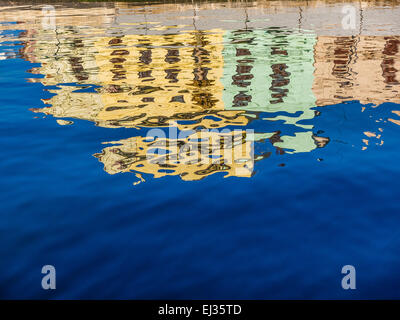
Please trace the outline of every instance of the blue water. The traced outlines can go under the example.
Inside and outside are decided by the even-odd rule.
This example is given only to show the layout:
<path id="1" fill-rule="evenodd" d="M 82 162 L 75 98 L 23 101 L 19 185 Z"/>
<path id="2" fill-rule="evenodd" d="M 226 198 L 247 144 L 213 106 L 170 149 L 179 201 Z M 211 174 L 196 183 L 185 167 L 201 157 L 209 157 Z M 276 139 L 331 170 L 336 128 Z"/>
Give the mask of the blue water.
<path id="1" fill-rule="evenodd" d="M 2 151 L 0 195 L 0 298 L 7 299 L 82 299 L 104 298 L 119 299 L 276 299 L 317 299 L 400 298 L 400 230 L 399 200 L 400 154 L 398 141 L 400 126 L 387 120 L 400 118 L 391 111 L 400 109 L 400 105 L 389 101 L 373 108 L 356 100 L 312 107 L 321 114 L 302 123 L 312 125 L 312 132 L 331 139 L 326 146 L 307 152 L 279 154 L 268 140 L 255 144 L 263 152 L 271 152 L 271 156 L 255 163 L 252 178 L 234 177 L 225 178 L 218 172 L 196 181 L 186 181 L 175 175 L 154 179 L 148 174 L 145 182 L 133 186 L 134 175 L 128 172 L 108 174 L 94 154 L 101 153 L 105 146 L 102 142 L 117 141 L 135 136 L 145 136 L 148 128 L 103 127 L 85 119 L 63 118 L 74 122 L 70 126 L 60 126 L 52 115 L 34 113 L 28 109 L 46 107 L 42 100 L 54 96 L 42 82 L 28 82 L 31 78 L 42 79 L 44 75 L 31 73 L 31 69 L 40 66 L 40 62 L 30 62 L 19 55 L 20 44 L 12 42 L 1 44 L 0 52 L 15 55 L 0 62 L 0 147 Z M 255 130 L 277 131 L 290 136 L 302 131 L 280 121 L 263 121 L 269 114 L 258 113 L 259 118 L 248 125 Z M 341 268 L 349 263 L 357 269 L 357 290 L 343 290 Z M 57 273 L 57 290 L 43 290 L 41 268 L 47 264 L 55 266 Z M 379 132 L 379 128 L 384 128 L 382 146 L 373 137 L 363 151 L 365 132 Z"/>

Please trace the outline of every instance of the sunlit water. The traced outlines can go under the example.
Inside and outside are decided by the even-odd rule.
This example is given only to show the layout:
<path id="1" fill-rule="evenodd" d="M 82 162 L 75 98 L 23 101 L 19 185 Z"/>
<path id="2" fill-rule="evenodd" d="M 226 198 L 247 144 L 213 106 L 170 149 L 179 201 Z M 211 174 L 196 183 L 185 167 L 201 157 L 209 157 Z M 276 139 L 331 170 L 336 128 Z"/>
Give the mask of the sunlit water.
<path id="1" fill-rule="evenodd" d="M 0 298 L 389 298 L 400 298 L 400 214 L 399 209 L 400 153 L 400 3 L 396 1 L 342 3 L 271 1 L 167 4 L 113 3 L 54 3 L 52 7 L 22 2 L 17 5 L 0 4 L 0 145 L 1 151 Z M 57 269 L 57 290 L 41 290 L 41 268 L 48 263 Z M 357 290 L 342 290 L 341 267 L 348 264 L 357 267 Z M 207 140 L 230 138 L 231 144 L 199 150 L 199 133 L 208 131 Z M 343 26 L 343 16 L 355 9 L 354 27 Z M 194 146 L 190 152 L 181 148 L 185 145 Z"/>

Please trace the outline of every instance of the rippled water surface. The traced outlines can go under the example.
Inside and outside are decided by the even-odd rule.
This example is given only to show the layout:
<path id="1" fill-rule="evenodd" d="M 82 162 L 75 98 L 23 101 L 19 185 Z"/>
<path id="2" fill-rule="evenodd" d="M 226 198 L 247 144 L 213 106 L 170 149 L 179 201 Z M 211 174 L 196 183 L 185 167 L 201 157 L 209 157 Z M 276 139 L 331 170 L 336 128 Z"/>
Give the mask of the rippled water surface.
<path id="1" fill-rule="evenodd" d="M 25 2 L 0 2 L 0 147 L 2 151 L 0 195 L 0 298 L 347 298 L 400 298 L 400 214 L 399 210 L 400 150 L 400 2 L 394 1 L 328 2 L 323 1 L 193 2 L 150 4 L 126 2 L 79 3 L 57 2 L 50 5 Z M 341 289 L 341 267 L 348 264 L 357 267 L 357 291 Z M 57 269 L 57 290 L 41 290 L 41 268 L 48 263 Z M 343 16 L 354 11 L 354 26 L 343 27 Z M 200 147 L 203 140 L 211 141 L 204 150 Z"/>

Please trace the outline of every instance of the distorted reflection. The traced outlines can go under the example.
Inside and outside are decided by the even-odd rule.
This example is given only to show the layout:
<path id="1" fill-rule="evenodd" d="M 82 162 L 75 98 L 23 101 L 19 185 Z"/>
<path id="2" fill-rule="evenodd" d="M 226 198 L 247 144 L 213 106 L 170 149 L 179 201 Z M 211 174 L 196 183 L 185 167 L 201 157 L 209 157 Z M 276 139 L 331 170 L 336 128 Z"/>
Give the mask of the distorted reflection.
<path id="1" fill-rule="evenodd" d="M 13 40 L 20 46 L 19 53 L 24 59 L 40 65 L 31 69 L 31 73 L 43 76 L 28 79 L 32 82 L 40 82 L 53 96 L 43 101 L 46 106 L 31 109 L 35 112 L 54 116 L 60 125 L 72 124 L 71 118 L 92 121 L 98 126 L 109 128 L 131 128 L 132 138 L 103 143 L 112 144 L 95 155 L 108 173 L 134 172 L 140 182 L 145 180 L 143 174 L 157 178 L 168 175 L 178 175 L 184 180 L 197 180 L 220 171 L 226 176 L 251 177 L 257 161 L 273 156 L 309 152 L 328 145 L 331 138 L 315 128 L 316 119 L 324 116 L 324 106 L 332 108 L 345 102 L 357 101 L 360 105 L 358 112 L 376 109 L 385 102 L 400 103 L 400 32 L 393 26 L 379 34 L 371 34 L 365 21 L 358 21 L 360 27 L 350 33 L 342 30 L 338 21 L 330 24 L 334 28 L 324 30 L 312 27 L 320 20 L 318 2 L 297 2 L 303 9 L 298 17 L 291 2 L 273 1 L 248 4 L 229 3 L 199 4 L 169 4 L 145 6 L 123 3 L 92 4 L 85 8 L 71 8 L 66 5 L 56 6 L 56 27 L 46 29 L 40 24 L 41 9 L 7 8 L 0 12 L 0 21 L 24 21 L 19 28 L 25 30 L 13 36 L 6 33 L 14 27 L 1 25 L 3 42 Z M 379 123 L 376 132 L 359 129 L 360 148 L 365 151 L 371 144 L 382 145 L 386 123 L 400 125 L 400 110 L 390 110 L 391 117 Z M 152 128 L 165 129 L 175 127 L 182 136 L 149 139 L 148 132 Z M 208 130 L 206 148 L 200 147 L 198 133 Z M 218 141 L 228 137 L 231 143 L 221 145 Z M 394 9 L 400 12 L 397 2 L 392 2 Z M 363 10 L 369 10 L 367 1 Z"/>

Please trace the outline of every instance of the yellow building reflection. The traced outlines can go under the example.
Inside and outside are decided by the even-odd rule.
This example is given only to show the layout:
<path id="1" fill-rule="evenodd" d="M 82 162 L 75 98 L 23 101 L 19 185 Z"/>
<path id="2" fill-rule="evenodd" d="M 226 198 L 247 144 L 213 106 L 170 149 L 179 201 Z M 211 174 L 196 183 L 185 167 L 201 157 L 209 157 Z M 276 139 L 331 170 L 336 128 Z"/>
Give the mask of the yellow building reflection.
<path id="1" fill-rule="evenodd" d="M 103 107 L 96 118 L 97 122 L 107 125 L 127 127 L 155 127 L 175 125 L 182 129 L 189 129 L 201 126 L 207 128 L 218 128 L 230 125 L 246 125 L 248 121 L 239 111 L 226 111 L 223 104 L 222 95 L 224 88 L 221 82 L 221 77 L 223 72 L 222 39 L 223 30 L 210 30 L 205 32 L 196 31 L 177 34 L 157 35 L 130 35 L 112 38 L 100 38 L 96 44 L 99 52 L 96 56 L 96 61 L 99 68 L 99 79 L 103 87 L 100 91 Z M 178 122 L 192 121 L 182 125 Z M 216 121 L 211 120 L 216 117 Z M 213 116 L 208 118 L 204 116 Z"/>
<path id="2" fill-rule="evenodd" d="M 82 40 L 78 49 L 75 48 L 73 40 L 68 48 L 69 54 L 64 51 L 62 55 L 70 58 L 44 62 L 38 72 L 46 75 L 45 80 L 39 79 L 46 85 L 77 82 L 81 84 L 90 83 L 102 86 L 93 93 L 78 92 L 76 87 L 63 86 L 59 89 L 50 91 L 56 95 L 44 102 L 52 107 L 42 109 L 43 112 L 59 117 L 71 117 L 95 121 L 97 125 L 107 127 L 155 127 L 175 125 L 182 129 L 189 129 L 197 127 L 212 128 L 220 128 L 229 125 L 246 125 L 248 120 L 241 111 L 225 110 L 222 98 L 223 86 L 220 80 L 223 72 L 222 41 L 222 33 L 219 29 L 205 32 L 196 32 L 168 35 L 158 35 L 146 36 L 130 35 L 118 37 L 100 37 L 95 41 L 90 39 Z M 85 54 L 77 50 L 85 50 Z M 40 59 L 40 54 L 35 56 Z"/>
<path id="3" fill-rule="evenodd" d="M 254 162 L 252 139 L 245 131 L 233 131 L 224 133 L 212 131 L 195 132 L 184 138 L 176 139 L 167 138 L 135 137 L 109 143 L 114 145 L 106 148 L 100 153 L 95 155 L 104 165 L 105 171 L 111 174 L 127 172 L 150 174 L 157 178 L 169 175 L 178 175 L 185 181 L 199 180 L 205 177 L 218 172 L 226 173 L 225 177 L 233 176 L 242 177 L 251 177 L 253 170 Z"/>

